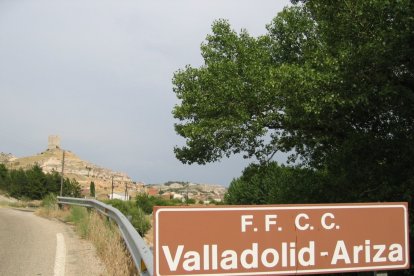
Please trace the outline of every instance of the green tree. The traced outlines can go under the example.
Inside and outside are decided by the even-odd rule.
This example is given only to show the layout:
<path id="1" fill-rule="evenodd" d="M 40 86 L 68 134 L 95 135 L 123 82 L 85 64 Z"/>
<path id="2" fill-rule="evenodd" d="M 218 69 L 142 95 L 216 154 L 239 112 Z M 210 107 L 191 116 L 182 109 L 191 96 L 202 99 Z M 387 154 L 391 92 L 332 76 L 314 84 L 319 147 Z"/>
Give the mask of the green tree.
<path id="1" fill-rule="evenodd" d="M 330 177 L 337 192 L 330 201 L 397 200 L 412 201 L 414 172 L 409 165 L 414 158 L 414 101 L 413 60 L 414 22 L 413 18 L 414 6 L 410 1 L 363 1 L 355 3 L 348 1 L 333 2 L 321 1 L 305 1 L 303 4 L 283 9 L 267 27 L 268 31 L 266 35 L 254 38 L 244 30 L 237 34 L 226 21 L 218 20 L 212 25 L 212 33 L 200 47 L 205 64 L 197 69 L 190 66 L 176 72 L 173 79 L 174 91 L 181 102 L 173 110 L 174 117 L 181 121 L 175 125 L 177 133 L 186 138 L 186 146 L 175 148 L 176 157 L 185 163 L 207 163 L 237 153 L 243 153 L 247 157 L 255 157 L 264 165 L 278 151 L 295 153 L 290 158 L 305 167 L 323 171 Z"/>
<path id="2" fill-rule="evenodd" d="M 173 115 L 182 122 L 176 124 L 176 132 L 187 139 L 187 146 L 175 149 L 177 157 L 185 163 L 202 163 L 214 161 L 234 153 L 244 152 L 248 158 L 254 156 L 264 161 L 271 157 L 277 150 L 287 152 L 293 150 L 312 166 L 323 166 L 331 153 L 342 149 L 345 143 L 356 136 L 369 141 L 373 138 L 393 148 L 397 144 L 399 149 L 412 148 L 414 128 L 413 118 L 412 47 L 410 43 L 412 36 L 412 20 L 408 11 L 413 9 L 409 1 L 388 4 L 378 1 L 363 2 L 358 5 L 350 5 L 345 1 L 329 5 L 322 1 L 309 1 L 316 4 L 287 8 L 276 17 L 268 27 L 268 34 L 254 39 L 245 30 L 238 34 L 231 29 L 228 22 L 221 20 L 215 22 L 212 28 L 213 34 L 208 36 L 201 49 L 205 64 L 199 68 L 189 66 L 173 75 L 174 90 L 181 103 L 174 108 Z M 331 15 L 340 13 L 342 21 Z"/>
<path id="3" fill-rule="evenodd" d="M 64 180 L 63 187 L 63 196 L 70 197 L 81 197 L 81 187 L 79 183 L 74 179 L 65 178 Z"/>
<path id="4" fill-rule="evenodd" d="M 60 191 L 61 175 L 56 172 L 45 174 L 38 164 L 27 170 L 20 169 L 16 170 L 7 170 L 4 165 L 0 165 L 0 189 L 2 189 L 12 196 L 18 198 L 37 199 L 41 199 L 50 193 L 57 195 Z M 64 179 L 63 192 L 63 196 L 81 197 L 81 188 L 79 184 L 76 180 Z"/>
<path id="5" fill-rule="evenodd" d="M 150 214 L 153 212 L 153 208 L 154 204 L 151 198 L 148 194 L 142 193 L 144 194 L 138 194 L 136 197 L 136 203 L 137 207 L 141 208 L 146 214 Z"/>
<path id="6" fill-rule="evenodd" d="M 90 183 L 90 196 L 95 197 L 95 185 L 93 181 Z"/>
<path id="7" fill-rule="evenodd" d="M 321 172 L 305 168 L 281 166 L 274 162 L 270 162 L 262 165 L 254 164 L 247 167 L 243 172 L 242 176 L 232 181 L 225 196 L 225 203 L 230 204 L 248 205 L 249 204 L 285 204 L 304 203 L 302 202 L 311 203 L 329 202 L 332 195 L 330 189 L 326 189 L 329 183 L 325 174 Z"/>
<path id="8" fill-rule="evenodd" d="M 45 188 L 48 193 L 52 193 L 56 195 L 58 195 L 60 192 L 61 175 L 57 172 L 55 171 L 53 172 L 45 175 L 46 180 L 45 183 Z"/>
<path id="9" fill-rule="evenodd" d="M 248 156 L 262 156 L 268 149 L 262 140 L 267 134 L 264 120 L 259 117 L 263 108 L 269 105 L 268 97 L 269 93 L 268 85 L 271 58 L 268 51 L 268 38 L 261 37 L 257 39 L 253 38 L 245 30 L 239 35 L 232 31 L 228 22 L 220 20 L 213 24 L 213 34 L 208 36 L 201 49 L 205 65 L 197 69 L 190 66 L 176 72 L 173 79 L 174 91 L 182 103 L 174 108 L 173 115 L 182 122 L 175 125 L 176 132 L 187 139 L 187 146 L 174 149 L 178 159 L 185 163 L 205 163 L 219 160 L 224 155 L 228 156 L 232 153 L 247 152 Z"/>
<path id="10" fill-rule="evenodd" d="M 9 178 L 8 180 L 9 175 L 9 171 L 8 170 L 4 164 L 0 164 L 0 190 L 6 191 L 8 190 Z"/>
<path id="11" fill-rule="evenodd" d="M 26 171 L 27 183 L 26 187 L 23 192 L 23 195 L 28 198 L 33 199 L 41 199 L 47 194 L 46 185 L 46 177 L 39 165 L 35 165 L 30 169 Z"/>
<path id="12" fill-rule="evenodd" d="M 8 193 L 13 197 L 19 198 L 25 196 L 30 195 L 27 193 L 28 187 L 28 179 L 26 174 L 24 170 L 20 169 L 16 170 L 11 170 L 10 173 L 10 183 Z"/>

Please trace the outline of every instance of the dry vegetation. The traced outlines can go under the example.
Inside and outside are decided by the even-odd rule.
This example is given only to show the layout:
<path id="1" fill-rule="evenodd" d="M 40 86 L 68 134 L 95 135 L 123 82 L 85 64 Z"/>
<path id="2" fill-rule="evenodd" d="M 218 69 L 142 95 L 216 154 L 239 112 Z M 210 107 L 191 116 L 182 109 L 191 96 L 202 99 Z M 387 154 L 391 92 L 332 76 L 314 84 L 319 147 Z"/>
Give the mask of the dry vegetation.
<path id="1" fill-rule="evenodd" d="M 6 206 L 16 208 L 37 208 L 41 205 L 41 201 L 37 200 L 32 200 L 26 199 L 28 200 L 19 200 L 8 196 L 0 191 L 0 206 Z"/>
<path id="2" fill-rule="evenodd" d="M 72 223 L 74 224 L 77 232 L 81 237 L 89 240 L 93 243 L 97 250 L 98 255 L 105 265 L 108 275 L 138 275 L 137 271 L 130 255 L 126 248 L 123 240 L 116 224 L 94 211 L 87 211 L 86 208 L 75 206 L 69 209 L 69 208 L 60 209 L 54 204 L 50 205 L 46 204 L 35 212 L 39 215 L 51 218 L 56 218 L 62 221 Z"/>
<path id="3" fill-rule="evenodd" d="M 89 218 L 89 229 L 87 238 L 91 240 L 95 246 L 99 255 L 107 267 L 108 272 L 112 275 L 134 275 L 138 274 L 129 253 L 126 248 L 117 226 L 113 223 L 103 218 L 95 212 L 91 212 Z"/>

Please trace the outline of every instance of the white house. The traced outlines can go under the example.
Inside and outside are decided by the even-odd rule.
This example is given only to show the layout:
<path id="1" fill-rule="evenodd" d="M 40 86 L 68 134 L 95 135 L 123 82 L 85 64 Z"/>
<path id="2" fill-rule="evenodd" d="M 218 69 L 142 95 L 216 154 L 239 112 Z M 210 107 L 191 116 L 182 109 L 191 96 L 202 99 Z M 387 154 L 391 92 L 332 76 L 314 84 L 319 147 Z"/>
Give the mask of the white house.
<path id="1" fill-rule="evenodd" d="M 173 199 L 179 199 L 179 200 L 183 199 L 183 196 L 180 194 L 174 193 L 173 195 Z"/>
<path id="2" fill-rule="evenodd" d="M 113 198 L 112 198 L 112 194 L 109 194 L 107 195 L 109 199 L 118 199 L 125 201 L 126 201 L 130 200 L 130 196 L 128 194 L 127 196 L 118 194 L 116 193 L 113 194 Z"/>

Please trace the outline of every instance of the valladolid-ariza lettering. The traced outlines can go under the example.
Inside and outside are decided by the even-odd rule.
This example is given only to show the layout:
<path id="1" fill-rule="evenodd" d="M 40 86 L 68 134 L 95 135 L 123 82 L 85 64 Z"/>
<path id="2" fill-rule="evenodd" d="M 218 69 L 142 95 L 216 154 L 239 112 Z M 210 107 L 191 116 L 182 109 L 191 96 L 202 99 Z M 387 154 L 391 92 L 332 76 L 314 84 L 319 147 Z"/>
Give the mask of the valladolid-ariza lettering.
<path id="1" fill-rule="evenodd" d="M 163 253 L 170 270 L 175 271 L 180 268 L 186 271 L 206 271 L 222 269 L 223 270 L 237 270 L 241 267 L 246 270 L 263 268 L 293 268 L 299 265 L 303 267 L 312 267 L 317 266 L 316 261 L 316 254 L 329 258 L 332 265 L 340 263 L 345 264 L 364 264 L 389 262 L 399 262 L 403 260 L 403 245 L 395 243 L 390 245 L 380 244 L 371 244 L 371 240 L 365 240 L 363 244 L 359 245 L 347 246 L 344 241 L 339 240 L 332 252 L 317 252 L 316 248 L 315 241 L 310 241 L 308 245 L 300 248 L 298 248 L 295 242 L 282 242 L 279 247 L 271 248 L 261 248 L 258 243 L 252 243 L 250 248 L 245 249 L 240 254 L 236 250 L 220 248 L 218 244 L 204 245 L 200 251 L 186 250 L 185 245 L 180 245 L 173 250 L 167 246 L 162 246 Z"/>

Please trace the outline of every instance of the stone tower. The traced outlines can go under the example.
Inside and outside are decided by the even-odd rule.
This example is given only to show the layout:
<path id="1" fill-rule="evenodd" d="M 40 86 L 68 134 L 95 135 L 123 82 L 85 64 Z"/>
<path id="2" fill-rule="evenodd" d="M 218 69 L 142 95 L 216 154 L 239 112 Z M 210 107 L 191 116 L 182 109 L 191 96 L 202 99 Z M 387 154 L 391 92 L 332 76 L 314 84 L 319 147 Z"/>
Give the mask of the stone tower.
<path id="1" fill-rule="evenodd" d="M 49 135 L 48 140 L 48 148 L 49 150 L 56 149 L 60 148 L 60 137 L 57 135 Z"/>

